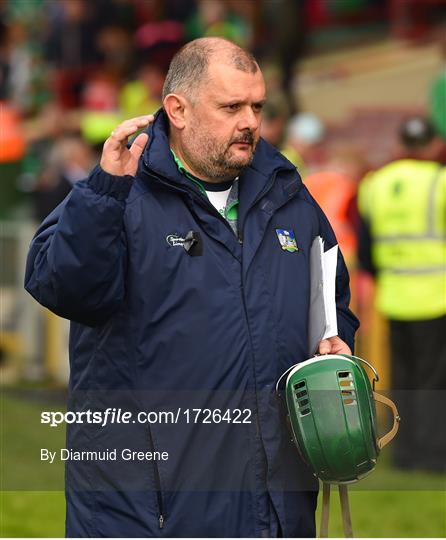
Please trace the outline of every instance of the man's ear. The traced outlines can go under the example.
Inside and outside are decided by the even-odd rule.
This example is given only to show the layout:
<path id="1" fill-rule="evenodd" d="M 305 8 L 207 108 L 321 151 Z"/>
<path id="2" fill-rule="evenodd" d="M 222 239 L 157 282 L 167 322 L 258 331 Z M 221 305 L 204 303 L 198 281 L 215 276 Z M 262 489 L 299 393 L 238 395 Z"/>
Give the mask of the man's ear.
<path id="1" fill-rule="evenodd" d="M 185 111 L 188 105 L 187 100 L 183 96 L 176 94 L 168 94 L 163 101 L 163 107 L 165 111 L 168 116 L 170 122 L 173 126 L 179 130 L 185 129 Z"/>

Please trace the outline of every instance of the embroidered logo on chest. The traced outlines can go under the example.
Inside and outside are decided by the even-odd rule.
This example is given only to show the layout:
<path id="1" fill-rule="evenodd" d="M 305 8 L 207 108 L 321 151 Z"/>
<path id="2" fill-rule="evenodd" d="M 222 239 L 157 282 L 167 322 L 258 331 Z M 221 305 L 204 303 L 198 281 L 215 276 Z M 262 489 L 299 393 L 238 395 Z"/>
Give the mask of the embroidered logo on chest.
<path id="1" fill-rule="evenodd" d="M 166 240 L 169 245 L 173 247 L 177 246 L 181 247 L 185 247 L 184 246 L 186 239 L 177 234 L 170 234 L 166 236 Z"/>
<path id="2" fill-rule="evenodd" d="M 294 231 L 291 229 L 286 230 L 284 229 L 276 229 L 276 233 L 280 244 L 282 249 L 289 252 L 295 252 L 299 251 L 299 249 L 296 240 Z"/>

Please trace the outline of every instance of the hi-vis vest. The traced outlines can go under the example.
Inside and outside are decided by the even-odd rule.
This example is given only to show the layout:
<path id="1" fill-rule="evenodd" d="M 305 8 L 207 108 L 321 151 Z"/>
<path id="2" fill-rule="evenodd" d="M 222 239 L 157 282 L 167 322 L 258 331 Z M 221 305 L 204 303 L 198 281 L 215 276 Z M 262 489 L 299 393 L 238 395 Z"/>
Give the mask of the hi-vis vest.
<path id="1" fill-rule="evenodd" d="M 399 320 L 418 320 L 439 317 L 446 313 L 446 167 L 442 167 L 437 163 L 429 161 L 401 160 L 392 163 L 367 176 L 360 186 L 358 202 L 361 215 L 369 223 L 372 240 L 372 260 L 378 271 L 377 282 L 377 307 L 388 317 Z"/>

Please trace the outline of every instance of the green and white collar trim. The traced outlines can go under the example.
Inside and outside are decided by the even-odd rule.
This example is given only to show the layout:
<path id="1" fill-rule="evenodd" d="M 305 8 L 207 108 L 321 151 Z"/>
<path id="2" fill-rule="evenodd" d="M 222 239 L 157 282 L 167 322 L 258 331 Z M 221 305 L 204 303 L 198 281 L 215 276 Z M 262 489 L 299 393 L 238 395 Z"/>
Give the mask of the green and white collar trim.
<path id="1" fill-rule="evenodd" d="M 231 191 L 230 191 L 224 211 L 223 215 L 229 224 L 235 235 L 238 233 L 238 215 L 239 193 L 239 177 L 236 177 L 232 183 Z M 172 149 L 171 150 L 172 155 L 179 171 L 181 173 L 194 183 L 205 197 L 208 198 L 206 189 L 202 181 L 187 171 L 181 161 Z"/>

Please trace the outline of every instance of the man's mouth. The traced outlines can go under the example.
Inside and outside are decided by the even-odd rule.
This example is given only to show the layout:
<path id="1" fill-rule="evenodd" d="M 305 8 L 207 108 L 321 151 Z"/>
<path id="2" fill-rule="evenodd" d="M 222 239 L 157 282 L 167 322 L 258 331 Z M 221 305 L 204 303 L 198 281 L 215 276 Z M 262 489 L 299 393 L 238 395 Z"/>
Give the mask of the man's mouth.
<path id="1" fill-rule="evenodd" d="M 252 147 L 254 142 L 252 139 L 248 140 L 244 139 L 245 140 L 240 140 L 234 141 L 230 144 L 233 145 L 237 145 L 243 148 L 245 148 Z"/>
<path id="2" fill-rule="evenodd" d="M 253 146 L 254 142 L 254 139 L 252 135 L 249 134 L 244 137 L 237 140 L 232 141 L 231 144 L 232 145 L 236 144 L 244 147 L 251 146 Z"/>

